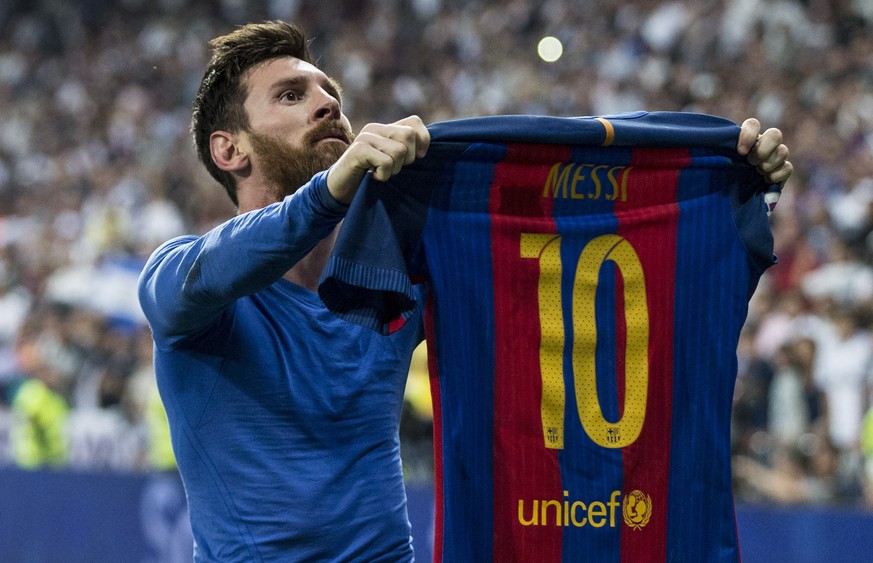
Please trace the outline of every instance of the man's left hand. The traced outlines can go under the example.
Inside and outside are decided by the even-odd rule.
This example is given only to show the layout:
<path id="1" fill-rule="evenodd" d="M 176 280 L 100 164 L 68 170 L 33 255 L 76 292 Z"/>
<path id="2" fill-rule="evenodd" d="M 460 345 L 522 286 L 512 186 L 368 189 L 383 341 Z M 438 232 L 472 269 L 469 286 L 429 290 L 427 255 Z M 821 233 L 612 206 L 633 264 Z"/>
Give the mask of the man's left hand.
<path id="1" fill-rule="evenodd" d="M 783 142 L 781 129 L 771 128 L 761 132 L 761 123 L 756 118 L 749 118 L 744 121 L 741 127 L 737 149 L 740 155 L 746 156 L 749 163 L 754 166 L 767 182 L 784 185 L 793 172 L 793 165 L 787 159 L 789 155 L 789 149 Z"/>

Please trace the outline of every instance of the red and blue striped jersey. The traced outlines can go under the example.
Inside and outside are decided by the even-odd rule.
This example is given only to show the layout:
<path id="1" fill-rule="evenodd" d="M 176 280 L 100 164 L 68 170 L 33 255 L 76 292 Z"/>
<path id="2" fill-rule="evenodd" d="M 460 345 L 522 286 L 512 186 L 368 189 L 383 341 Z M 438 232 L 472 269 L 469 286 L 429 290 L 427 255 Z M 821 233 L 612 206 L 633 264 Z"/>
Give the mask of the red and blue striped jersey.
<path id="1" fill-rule="evenodd" d="M 436 483 L 435 559 L 449 561 L 623 562 L 738 561 L 739 554 L 732 493 L 729 448 L 732 395 L 737 371 L 736 348 L 750 298 L 760 276 L 775 261 L 764 196 L 769 187 L 735 150 L 740 127 L 724 119 L 698 114 L 659 112 L 592 118 L 506 116 L 469 119 L 433 124 L 430 154 L 385 184 L 367 180 L 350 208 L 320 288 L 322 299 L 336 314 L 386 333 L 401 325 L 412 308 L 412 284 L 424 280 L 429 286 L 426 323 L 435 421 Z"/>

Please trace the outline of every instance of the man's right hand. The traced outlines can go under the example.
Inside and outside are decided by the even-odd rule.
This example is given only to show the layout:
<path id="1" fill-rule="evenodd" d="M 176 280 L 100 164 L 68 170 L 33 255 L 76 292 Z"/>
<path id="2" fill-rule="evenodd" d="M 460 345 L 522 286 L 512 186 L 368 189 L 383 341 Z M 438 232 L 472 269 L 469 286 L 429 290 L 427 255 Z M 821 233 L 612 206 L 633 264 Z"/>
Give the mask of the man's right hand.
<path id="1" fill-rule="evenodd" d="M 417 116 L 411 116 L 390 124 L 380 124 L 372 123 L 364 126 L 350 146 L 331 168 L 328 174 L 327 183 L 331 195 L 340 203 L 349 204 L 352 200 L 362 179 L 367 172 L 372 171 L 375 179 L 385 181 L 400 171 L 402 167 L 411 163 L 425 155 L 430 141 L 430 135 L 421 119 Z"/>

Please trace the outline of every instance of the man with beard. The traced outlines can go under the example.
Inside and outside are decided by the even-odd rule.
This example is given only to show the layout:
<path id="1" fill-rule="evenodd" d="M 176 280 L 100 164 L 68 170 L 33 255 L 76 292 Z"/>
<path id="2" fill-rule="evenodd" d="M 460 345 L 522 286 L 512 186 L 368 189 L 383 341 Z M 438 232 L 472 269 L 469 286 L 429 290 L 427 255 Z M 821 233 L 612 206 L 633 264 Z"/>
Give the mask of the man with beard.
<path id="1" fill-rule="evenodd" d="M 403 328 L 386 337 L 331 316 L 314 291 L 331 249 L 337 228 L 365 173 L 384 181 L 427 152 L 430 134 L 415 115 L 391 124 L 368 124 L 354 137 L 342 112 L 339 86 L 313 64 L 303 33 L 292 24 L 271 22 L 247 25 L 212 41 L 213 55 L 194 103 L 192 130 L 200 159 L 238 207 L 239 215 L 201 236 L 186 236 L 169 241 L 155 251 L 142 273 L 138 294 L 155 339 L 155 366 L 159 388 L 168 414 L 174 451 L 185 484 L 197 561 L 408 561 L 413 557 L 400 462 L 398 428 L 406 376 L 412 351 L 423 338 L 421 305 Z M 766 175 L 779 182 L 791 173 L 779 130 L 767 130 L 752 151 L 760 126 L 750 119 L 741 136 L 741 147 Z"/>

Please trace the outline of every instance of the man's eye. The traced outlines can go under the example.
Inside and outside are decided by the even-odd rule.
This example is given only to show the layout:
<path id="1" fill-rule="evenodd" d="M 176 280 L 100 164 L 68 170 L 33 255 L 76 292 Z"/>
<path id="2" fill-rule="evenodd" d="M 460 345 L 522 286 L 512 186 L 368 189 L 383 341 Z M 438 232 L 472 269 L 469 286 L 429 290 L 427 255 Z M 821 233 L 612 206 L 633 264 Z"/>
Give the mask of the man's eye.
<path id="1" fill-rule="evenodd" d="M 280 99 L 290 101 L 298 101 L 302 98 L 297 92 L 293 91 L 285 91 L 280 97 Z"/>

